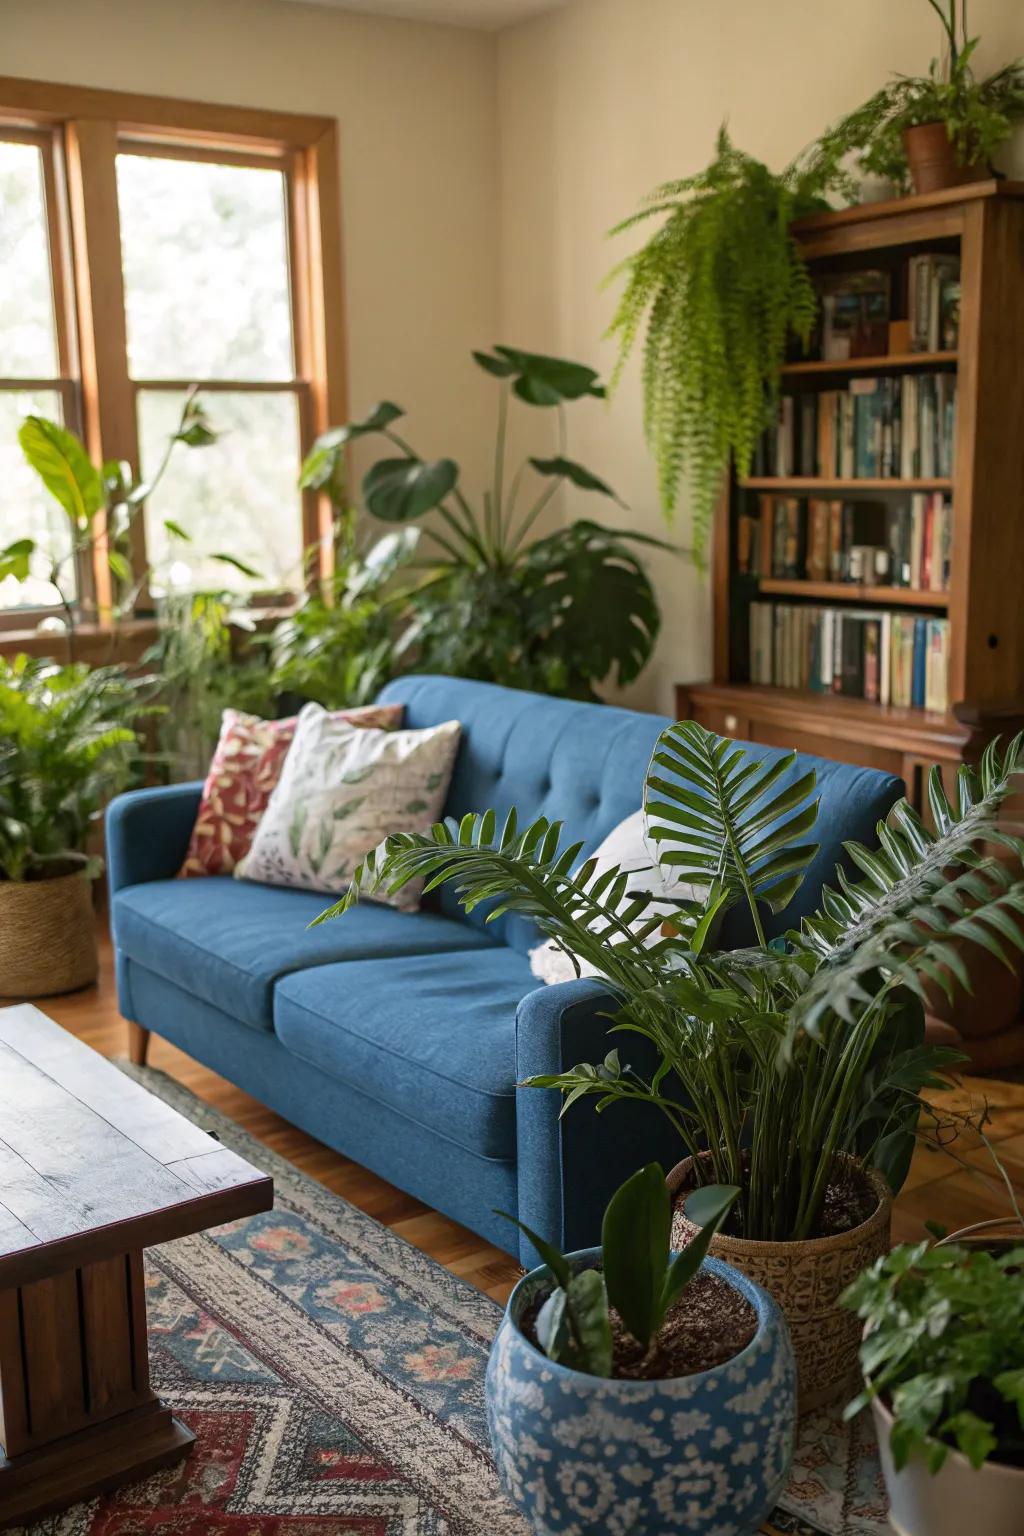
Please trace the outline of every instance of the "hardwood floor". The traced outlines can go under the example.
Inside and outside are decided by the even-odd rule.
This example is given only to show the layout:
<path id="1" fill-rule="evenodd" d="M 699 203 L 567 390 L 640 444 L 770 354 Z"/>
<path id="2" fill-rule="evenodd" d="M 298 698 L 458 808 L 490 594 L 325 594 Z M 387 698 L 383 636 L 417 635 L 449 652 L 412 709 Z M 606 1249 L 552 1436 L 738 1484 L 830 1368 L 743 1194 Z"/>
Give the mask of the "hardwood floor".
<path id="1" fill-rule="evenodd" d="M 320 1143 L 158 1037 L 152 1037 L 149 1064 L 167 1072 L 291 1162 L 499 1301 L 505 1300 L 520 1272 L 516 1263 L 498 1249 Z M 925 1220 L 939 1221 L 952 1228 L 1008 1213 L 1007 1192 L 992 1173 L 988 1154 L 978 1137 L 970 1135 L 960 1139 L 958 1153 L 977 1173 L 960 1168 L 948 1155 L 920 1148 L 894 1213 L 893 1242 L 915 1240 L 925 1235 Z M 41 1000 L 42 1010 L 106 1056 L 127 1055 L 127 1028 L 118 1011 L 109 941 L 104 933 L 101 942 L 101 976 L 97 987 L 63 997 Z M 992 1120 L 985 1133 L 997 1146 L 1017 1190 L 1024 1189 L 1024 1085 L 966 1078 L 963 1091 L 952 1097 L 958 1106 L 989 1104 Z"/>

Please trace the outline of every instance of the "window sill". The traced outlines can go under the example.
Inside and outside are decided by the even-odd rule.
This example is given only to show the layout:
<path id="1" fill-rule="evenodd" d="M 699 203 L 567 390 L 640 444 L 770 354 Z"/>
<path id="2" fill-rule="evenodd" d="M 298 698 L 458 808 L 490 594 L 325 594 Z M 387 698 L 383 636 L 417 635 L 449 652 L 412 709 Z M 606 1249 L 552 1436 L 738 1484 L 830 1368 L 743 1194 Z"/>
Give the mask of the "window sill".
<path id="1" fill-rule="evenodd" d="M 136 663 L 157 637 L 158 627 L 155 619 L 136 619 L 115 627 L 86 623 L 76 626 L 74 633 L 75 659 L 94 665 L 117 662 Z M 67 661 L 67 634 L 41 631 L 36 628 L 20 630 L 7 630 L 0 628 L 0 656 L 8 658 L 20 653 L 36 657 L 52 657 L 59 662 Z"/>

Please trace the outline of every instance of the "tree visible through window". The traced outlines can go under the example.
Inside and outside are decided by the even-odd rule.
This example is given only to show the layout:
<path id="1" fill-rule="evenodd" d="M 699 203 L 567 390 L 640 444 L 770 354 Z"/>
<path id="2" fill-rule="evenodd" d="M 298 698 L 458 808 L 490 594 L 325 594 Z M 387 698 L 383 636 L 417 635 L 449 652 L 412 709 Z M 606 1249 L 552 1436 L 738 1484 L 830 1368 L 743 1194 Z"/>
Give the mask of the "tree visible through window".
<path id="1" fill-rule="evenodd" d="M 294 588 L 301 579 L 302 527 L 297 479 L 301 458 L 300 385 L 296 377 L 289 270 L 286 174 L 279 166 L 227 164 L 127 151 L 116 156 L 129 372 L 135 389 L 142 474 L 153 474 L 180 413 L 185 387 L 199 383 L 210 418 L 225 434 L 209 452 L 177 457 L 146 509 L 147 548 L 156 588 L 181 583 L 253 586 L 241 572 L 203 560 L 204 553 L 227 549 L 260 573 L 258 585 L 275 589 Z M 192 544 L 183 544 L 166 533 L 167 518 L 188 532 Z"/>
<path id="2" fill-rule="evenodd" d="M 63 420 L 68 381 L 62 378 L 51 259 L 45 155 L 49 152 L 45 140 L 24 136 L 16 141 L 0 137 L 0 549 L 25 536 L 35 539 L 39 547 L 29 580 L 22 583 L 10 578 L 0 581 L 0 609 L 53 605 L 56 595 L 45 574 L 52 562 L 69 560 L 70 538 L 66 518 L 23 460 L 16 435 L 23 417 L 32 413 Z M 74 571 L 66 571 L 69 589 L 74 589 Z"/>

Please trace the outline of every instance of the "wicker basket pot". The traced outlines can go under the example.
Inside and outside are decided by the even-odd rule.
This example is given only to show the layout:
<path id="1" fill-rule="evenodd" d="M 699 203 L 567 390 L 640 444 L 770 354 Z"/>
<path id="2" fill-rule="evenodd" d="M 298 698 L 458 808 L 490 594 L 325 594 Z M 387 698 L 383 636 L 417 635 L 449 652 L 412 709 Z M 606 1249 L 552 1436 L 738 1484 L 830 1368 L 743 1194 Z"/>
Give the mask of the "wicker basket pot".
<path id="1" fill-rule="evenodd" d="M 867 1174 L 878 1202 L 874 1213 L 857 1228 L 832 1236 L 801 1241 L 781 1242 L 747 1240 L 719 1233 L 711 1241 L 710 1254 L 732 1265 L 765 1288 L 777 1300 L 789 1324 L 798 1370 L 799 1413 L 803 1413 L 833 1402 L 856 1383 L 861 1325 L 855 1314 L 837 1305 L 844 1288 L 867 1266 L 890 1247 L 891 1196 L 885 1180 L 874 1169 Z M 692 1188 L 692 1158 L 685 1158 L 666 1178 L 670 1194 L 679 1197 L 673 1214 L 672 1247 L 684 1247 L 697 1230 L 684 1214 L 682 1201 Z"/>
<path id="2" fill-rule="evenodd" d="M 0 997 L 23 999 L 54 995 L 86 986 L 96 981 L 98 965 L 91 883 L 84 873 L 77 872 L 46 879 L 22 882 L 0 881 Z"/>

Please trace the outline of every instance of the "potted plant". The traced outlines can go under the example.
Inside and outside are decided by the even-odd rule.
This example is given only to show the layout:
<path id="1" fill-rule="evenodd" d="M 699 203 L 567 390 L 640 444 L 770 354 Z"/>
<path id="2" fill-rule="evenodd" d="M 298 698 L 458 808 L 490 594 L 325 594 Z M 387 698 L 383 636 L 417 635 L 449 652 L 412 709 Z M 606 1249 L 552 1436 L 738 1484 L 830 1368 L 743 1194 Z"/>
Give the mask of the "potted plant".
<path id="1" fill-rule="evenodd" d="M 795 1418 L 795 1369 L 786 1324 L 769 1295 L 730 1267 L 705 1257 L 710 1238 L 740 1191 L 710 1186 L 701 1191 L 702 1234 L 681 1254 L 670 1253 L 670 1204 L 662 1168 L 650 1163 L 614 1194 L 604 1216 L 601 1248 L 564 1256 L 523 1226 L 545 1263 L 517 1284 L 491 1351 L 486 1382 L 488 1415 L 497 1468 L 505 1490 L 538 1531 L 552 1535 L 590 1530 L 659 1536 L 673 1520 L 695 1536 L 750 1536 L 773 1507 L 789 1470 Z"/>
<path id="2" fill-rule="evenodd" d="M 945 43 L 943 56 L 932 60 L 927 75 L 918 77 L 897 75 L 850 118 L 844 119 L 836 129 L 847 145 L 851 139 L 860 144 L 862 168 L 905 188 L 908 177 L 916 194 L 929 193 L 990 176 L 992 154 L 1010 137 L 1014 124 L 1024 118 L 1024 59 L 1014 60 L 979 82 L 973 72 L 973 57 L 981 39 L 968 37 L 966 0 L 928 0 L 941 19 Z"/>
<path id="3" fill-rule="evenodd" d="M 139 714 L 139 684 L 114 667 L 88 669 L 83 663 L 61 667 L 20 654 L 11 661 L 0 658 L 0 993 L 21 998 L 57 994 L 92 983 L 98 971 L 90 884 L 101 863 L 89 853 L 89 835 L 107 800 L 127 784 L 139 746 L 132 722 Z"/>
<path id="4" fill-rule="evenodd" d="M 704 171 L 657 187 L 641 210 L 612 229 L 617 236 L 653 218 L 661 221 L 650 240 L 613 270 L 610 281 L 623 275 L 625 282 L 608 334 L 619 342 L 615 385 L 643 329 L 642 385 L 645 434 L 655 460 L 663 511 L 671 519 L 686 478 L 696 560 L 704 564 L 714 508 L 731 462 L 740 476 L 748 475 L 758 440 L 775 413 L 783 364 L 793 343 L 806 350 L 819 309 L 815 289 L 790 226 L 795 219 L 827 209 L 827 194 L 853 195 L 854 183 L 843 163 L 860 134 L 860 121 L 849 120 L 777 173 L 733 144 L 723 126 L 714 158 Z"/>
<path id="5" fill-rule="evenodd" d="M 965 937 L 1006 959 L 1024 944 L 1017 918 L 1024 910 L 1020 839 L 999 823 L 999 812 L 1021 758 L 1021 740 L 987 749 L 979 768 L 961 767 L 955 805 L 933 771 L 930 792 L 935 832 L 902 800 L 879 831 L 879 850 L 846 845 L 859 881 L 840 869 L 837 888 L 824 890 L 819 911 L 783 941 L 768 941 L 761 914 L 785 911 L 817 849 L 806 840 L 817 818 L 813 771 L 793 777 L 794 753 L 762 762 L 735 743 L 686 720 L 666 729 L 656 746 L 643 795 L 651 857 L 673 881 L 692 881 L 693 899 L 665 904 L 622 874 L 580 859 L 581 844 L 565 845 L 560 824 L 541 819 L 521 830 L 513 813 L 500 828 L 492 811 L 421 835 L 394 835 L 364 859 L 349 890 L 323 917 L 342 915 L 363 893 L 423 876 L 431 889 L 449 882 L 467 908 L 485 900 L 534 920 L 541 932 L 601 975 L 620 1004 L 612 1025 L 629 1042 L 630 1061 L 617 1052 L 531 1084 L 561 1091 L 567 1104 L 592 1096 L 602 1112 L 621 1100 L 647 1103 L 670 1121 L 689 1160 L 674 1173 L 679 1241 L 686 1237 L 686 1191 L 711 1182 L 740 1186 L 741 1195 L 712 1251 L 728 1237 L 730 1261 L 767 1285 L 788 1313 L 799 1369 L 803 1407 L 838 1396 L 856 1366 L 858 1327 L 837 1299 L 858 1271 L 888 1247 L 888 1194 L 906 1177 L 922 1095 L 960 1056 L 925 1044 L 921 998 L 926 982 L 965 973 L 953 941 Z M 733 907 L 745 911 L 753 943 L 744 950 L 715 949 L 716 923 Z M 983 856 L 984 841 L 1014 849 L 1013 866 Z"/>
<path id="6" fill-rule="evenodd" d="M 419 577 L 406 591 L 410 620 L 395 648 L 398 660 L 415 656 L 417 669 L 590 699 L 595 698 L 594 685 L 612 673 L 620 686 L 634 681 L 651 656 L 661 620 L 653 588 L 632 546 L 670 547 L 644 535 L 580 518 L 535 539 L 535 525 L 560 488 L 567 486 L 617 502 L 614 492 L 598 476 L 565 455 L 565 404 L 606 393 L 595 372 L 583 365 L 498 345 L 490 352 L 474 352 L 474 361 L 499 384 L 493 480 L 475 506 L 461 487 L 459 466 L 449 457 L 425 462 L 394 427 L 404 410 L 384 401 L 361 420 L 331 430 L 319 438 L 303 468 L 301 487 L 324 490 L 339 509 L 347 506 L 346 459 L 349 443 L 374 435 L 390 449 L 362 478 L 364 509 L 385 524 L 409 526 L 432 514 L 419 530 L 435 553 L 418 561 Z M 529 456 L 510 474 L 507 426 L 512 401 L 557 415 L 559 446 L 556 456 Z"/>
<path id="7" fill-rule="evenodd" d="M 893 1526 L 900 1536 L 959 1536 L 968 1527 L 989 1536 L 1019 1536 L 1024 1500 L 1024 1232 L 1022 1223 L 1013 1238 L 905 1244 L 879 1259 L 850 1286 L 843 1299 L 866 1326 L 860 1353 L 866 1388 L 846 1409 L 849 1418 L 869 1403 L 874 1416 Z"/>

